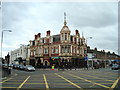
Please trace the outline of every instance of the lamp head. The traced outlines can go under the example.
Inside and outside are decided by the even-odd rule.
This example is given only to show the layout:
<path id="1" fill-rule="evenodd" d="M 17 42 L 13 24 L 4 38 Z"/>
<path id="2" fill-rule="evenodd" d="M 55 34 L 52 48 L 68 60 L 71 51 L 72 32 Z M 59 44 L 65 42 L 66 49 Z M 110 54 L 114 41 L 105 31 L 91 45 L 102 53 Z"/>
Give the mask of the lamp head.
<path id="1" fill-rule="evenodd" d="M 7 30 L 10 32 L 12 32 L 12 30 Z"/>
<path id="2" fill-rule="evenodd" d="M 92 37 L 89 38 L 92 39 Z"/>

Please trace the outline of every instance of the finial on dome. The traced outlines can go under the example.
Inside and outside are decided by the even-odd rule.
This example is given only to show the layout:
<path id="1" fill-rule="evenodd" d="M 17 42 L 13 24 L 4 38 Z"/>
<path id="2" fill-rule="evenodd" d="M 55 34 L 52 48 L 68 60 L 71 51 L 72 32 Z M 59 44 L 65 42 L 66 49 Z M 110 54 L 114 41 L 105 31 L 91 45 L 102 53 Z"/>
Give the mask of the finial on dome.
<path id="1" fill-rule="evenodd" d="M 70 31 L 67 25 L 66 18 L 66 13 L 64 11 L 64 25 L 61 30 L 60 33 L 64 32 L 62 33 L 68 33 L 69 32 L 70 34 Z"/>
<path id="2" fill-rule="evenodd" d="M 84 35 L 82 31 L 82 38 L 84 38 Z"/>
<path id="3" fill-rule="evenodd" d="M 64 25 L 65 27 L 67 23 L 66 20 L 66 12 L 64 12 Z"/>

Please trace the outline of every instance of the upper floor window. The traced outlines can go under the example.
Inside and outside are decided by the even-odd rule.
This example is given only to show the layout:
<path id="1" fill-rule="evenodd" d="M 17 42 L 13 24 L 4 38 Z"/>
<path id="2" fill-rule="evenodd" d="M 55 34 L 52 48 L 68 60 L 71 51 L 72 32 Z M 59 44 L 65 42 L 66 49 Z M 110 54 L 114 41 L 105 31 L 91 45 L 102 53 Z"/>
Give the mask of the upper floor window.
<path id="1" fill-rule="evenodd" d="M 54 48 L 52 48 L 52 54 L 54 54 Z"/>
<path id="2" fill-rule="evenodd" d="M 59 42 L 60 40 L 60 35 L 54 35 L 53 38 L 53 42 Z"/>
<path id="3" fill-rule="evenodd" d="M 63 48 L 65 49 L 65 53 L 68 53 L 68 48 L 67 47 Z"/>
<path id="4" fill-rule="evenodd" d="M 65 33 L 65 40 L 67 40 L 67 33 Z"/>
<path id="5" fill-rule="evenodd" d="M 58 48 L 56 48 L 55 52 L 58 53 Z"/>
<path id="6" fill-rule="evenodd" d="M 44 48 L 44 54 L 48 54 L 48 48 Z"/>

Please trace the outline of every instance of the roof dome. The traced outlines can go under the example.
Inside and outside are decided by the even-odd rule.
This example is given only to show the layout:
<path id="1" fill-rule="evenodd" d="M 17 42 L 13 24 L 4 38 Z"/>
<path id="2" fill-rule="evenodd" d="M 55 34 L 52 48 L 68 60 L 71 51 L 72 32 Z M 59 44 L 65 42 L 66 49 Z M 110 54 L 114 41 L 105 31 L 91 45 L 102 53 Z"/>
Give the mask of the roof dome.
<path id="1" fill-rule="evenodd" d="M 69 28 L 67 27 L 69 26 L 63 26 L 61 30 L 61 32 L 70 32 Z"/>
<path id="2" fill-rule="evenodd" d="M 70 31 L 67 25 L 66 18 L 66 13 L 64 13 L 64 25 L 61 30 L 60 33 L 65 33 L 63 32 L 67 33 L 70 33 Z"/>

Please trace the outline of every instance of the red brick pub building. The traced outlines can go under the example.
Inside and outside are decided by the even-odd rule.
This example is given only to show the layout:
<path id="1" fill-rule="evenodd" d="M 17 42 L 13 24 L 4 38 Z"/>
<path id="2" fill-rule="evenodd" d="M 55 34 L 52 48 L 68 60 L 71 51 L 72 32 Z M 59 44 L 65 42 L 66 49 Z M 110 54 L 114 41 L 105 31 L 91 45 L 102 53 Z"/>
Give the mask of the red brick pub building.
<path id="1" fill-rule="evenodd" d="M 75 30 L 75 35 L 71 35 L 71 32 L 68 26 L 67 25 L 66 19 L 64 19 L 64 24 L 62 28 L 58 34 L 56 35 L 51 35 L 51 31 L 49 29 L 46 33 L 46 37 L 41 37 L 41 33 L 37 33 L 39 34 L 35 35 L 35 39 L 34 40 L 30 40 L 30 65 L 32 65 L 36 67 L 49 66 L 53 65 L 54 63 L 55 67 L 58 67 L 60 65 L 69 65 L 67 64 L 78 67 L 83 67 L 83 61 L 85 60 L 83 60 L 87 53 L 87 47 L 84 36 L 83 35 L 81 36 L 78 30 Z"/>

